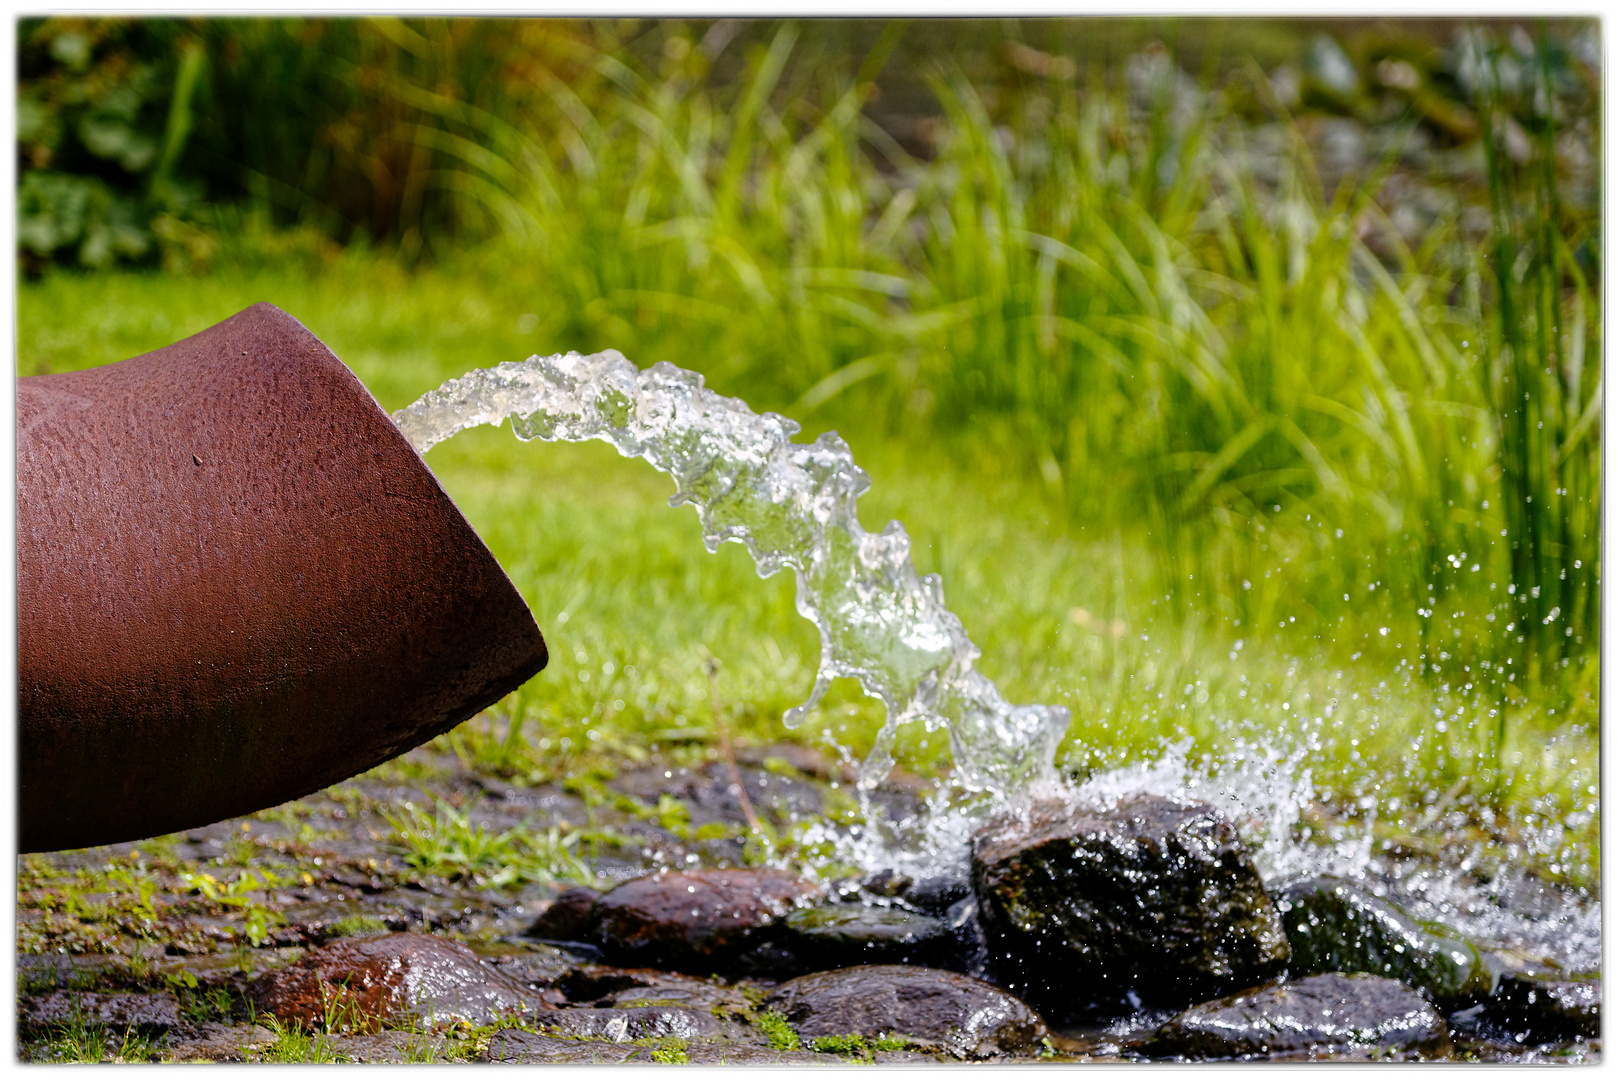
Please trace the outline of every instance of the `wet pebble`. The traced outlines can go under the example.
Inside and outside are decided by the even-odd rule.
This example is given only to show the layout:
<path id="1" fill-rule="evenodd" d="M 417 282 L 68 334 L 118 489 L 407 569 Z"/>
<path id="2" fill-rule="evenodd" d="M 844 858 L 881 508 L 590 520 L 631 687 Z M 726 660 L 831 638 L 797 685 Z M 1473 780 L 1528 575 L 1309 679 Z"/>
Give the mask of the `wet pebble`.
<path id="1" fill-rule="evenodd" d="M 776 969 L 785 961 L 773 951 L 776 925 L 794 908 L 820 897 L 824 888 L 783 871 L 766 869 L 723 869 L 649 875 L 620 884 L 594 903 L 594 934 L 610 962 L 701 973 L 730 970 Z"/>
<path id="2" fill-rule="evenodd" d="M 818 1037 L 855 1034 L 871 1037 L 892 1034 L 907 1036 L 920 1044 L 937 1046 L 958 1057 L 973 1059 L 1036 1053 L 1048 1031 L 1039 1015 L 1021 1000 L 984 981 L 954 972 L 896 965 L 872 965 L 811 974 L 783 983 L 765 1002 L 766 1007 L 780 1011 L 806 1043 Z"/>
<path id="3" fill-rule="evenodd" d="M 631 1008 L 576 1008 L 560 1010 L 537 1021 L 552 1033 L 573 1038 L 602 1039 L 617 1042 L 632 1040 L 675 1038 L 688 1040 L 712 1037 L 722 1033 L 722 1024 L 711 1013 L 687 1008 L 650 1006 Z"/>
<path id="4" fill-rule="evenodd" d="M 407 1023 L 414 1018 L 487 1024 L 508 1016 L 533 1012 L 542 1007 L 535 995 L 516 979 L 483 962 L 464 944 L 427 935 L 403 933 L 369 938 L 348 938 L 310 952 L 293 966 L 264 973 L 248 987 L 249 997 L 260 1011 L 272 1013 L 286 1021 L 311 1026 L 324 1023 L 329 1015 L 336 1015 L 344 1026 L 376 1028 L 384 1024 Z"/>
<path id="5" fill-rule="evenodd" d="M 538 939 L 565 941 L 586 941 L 590 935 L 593 909 L 600 894 L 597 890 L 584 886 L 574 886 L 565 890 L 557 896 L 525 931 L 526 936 Z"/>
<path id="6" fill-rule="evenodd" d="M 1291 951 L 1290 971 L 1294 974 L 1317 974 L 1329 972 L 1362 972 L 1389 977 L 1416 988 L 1438 1002 L 1455 1002 L 1489 993 L 1490 975 L 1478 950 L 1457 931 L 1440 925 L 1419 923 L 1394 904 L 1348 882 L 1330 877 L 1315 877 L 1282 889 L 1276 898 Z"/>
<path id="7" fill-rule="evenodd" d="M 845 904 L 815 906 L 791 912 L 785 919 L 783 945 L 801 958 L 812 958 L 815 967 L 826 969 L 869 964 L 903 963 L 937 967 L 952 967 L 957 944 L 949 926 L 942 920 L 901 908 Z"/>
<path id="8" fill-rule="evenodd" d="M 1274 1056 L 1381 1056 L 1393 1054 L 1441 1054 L 1448 1049 L 1448 1032 L 1442 1016 L 1419 993 L 1393 980 L 1372 975 L 1329 973 L 1273 984 L 1192 1007 L 1166 1023 L 1140 1047 L 1149 1055 L 1191 1058 L 1240 1058 Z"/>

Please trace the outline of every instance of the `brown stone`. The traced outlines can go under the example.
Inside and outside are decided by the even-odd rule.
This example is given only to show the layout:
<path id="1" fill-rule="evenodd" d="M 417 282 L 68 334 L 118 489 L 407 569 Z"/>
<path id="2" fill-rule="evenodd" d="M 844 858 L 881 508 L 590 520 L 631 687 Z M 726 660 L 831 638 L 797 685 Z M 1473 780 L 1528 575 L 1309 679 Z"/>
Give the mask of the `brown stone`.
<path id="1" fill-rule="evenodd" d="M 250 985 L 248 993 L 257 1008 L 299 1025 L 366 1031 L 422 1019 L 435 1021 L 464 1019 L 474 1024 L 490 1023 L 508 1016 L 535 1013 L 542 1007 L 534 994 L 519 981 L 483 962 L 464 944 L 428 935 L 401 933 L 366 939 L 345 939 L 311 952 L 293 966 L 264 973 Z"/>
<path id="2" fill-rule="evenodd" d="M 545 908 L 525 932 L 526 936 L 540 939 L 578 942 L 587 941 L 591 930 L 591 917 L 599 892 L 586 886 L 574 886 L 563 891 Z"/>
<path id="3" fill-rule="evenodd" d="M 606 955 L 614 962 L 700 973 L 724 970 L 744 961 L 747 953 L 770 943 L 773 928 L 795 907 L 822 896 L 823 887 L 783 871 L 768 869 L 729 869 L 655 874 L 625 882 L 602 896 L 595 904 L 596 935 Z"/>
<path id="4" fill-rule="evenodd" d="M 1037 1053 L 1048 1030 L 1039 1015 L 1021 1000 L 988 983 L 959 973 L 897 965 L 872 965 L 812 974 L 783 983 L 766 1001 L 766 1007 L 781 1011 L 806 1044 L 819 1037 L 855 1034 L 872 1037 L 888 1034 L 906 1035 L 921 1045 L 936 1045 L 959 1057 L 974 1059 Z"/>
<path id="5" fill-rule="evenodd" d="M 648 1006 L 625 1008 L 575 1008 L 558 1010 L 539 1021 L 549 1032 L 573 1038 L 600 1039 L 616 1042 L 633 1040 L 675 1038 L 688 1040 L 712 1037 L 721 1033 L 722 1025 L 718 1019 L 706 1011 L 675 1007 Z"/>

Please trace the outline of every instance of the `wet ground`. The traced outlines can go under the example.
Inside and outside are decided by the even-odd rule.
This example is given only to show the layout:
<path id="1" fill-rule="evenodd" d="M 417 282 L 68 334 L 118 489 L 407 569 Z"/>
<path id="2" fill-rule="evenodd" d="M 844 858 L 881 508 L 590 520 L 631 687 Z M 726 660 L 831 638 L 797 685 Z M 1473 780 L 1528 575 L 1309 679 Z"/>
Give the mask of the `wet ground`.
<path id="1" fill-rule="evenodd" d="M 442 1061 L 949 1062 L 981 1055 L 929 1038 L 800 1037 L 766 1003 L 791 971 L 719 978 L 606 965 L 595 946 L 528 936 L 536 921 L 566 889 L 583 883 L 601 891 L 657 869 L 689 870 L 756 863 L 764 850 L 815 857 L 813 826 L 856 821 L 847 770 L 802 747 L 784 744 L 681 766 L 654 758 L 615 775 L 527 787 L 428 747 L 355 780 L 272 810 L 155 840 L 19 858 L 17 927 L 20 1055 L 24 1060 Z M 292 970 L 335 942 L 417 941 L 400 933 L 420 934 L 466 944 L 521 1002 L 505 1015 L 473 1010 L 446 1024 L 410 1019 L 355 1025 L 330 1016 L 303 1025 L 266 1011 L 266 971 Z M 1009 1054 L 1031 1060 L 1076 1061 L 1141 1057 L 1149 1035 L 1173 1013 L 1146 1011 L 1054 1027 Z M 1462 1010 L 1448 1018 L 1449 1044 L 1404 1055 L 1484 1060 L 1587 1061 L 1599 1058 L 1599 1042 L 1580 1037 L 1539 1044 Z M 917 810 L 925 787 L 901 780 L 877 797 L 892 818 Z M 887 878 L 867 874 L 859 896 L 881 904 Z M 829 889 L 852 889 L 860 873 L 853 867 Z"/>

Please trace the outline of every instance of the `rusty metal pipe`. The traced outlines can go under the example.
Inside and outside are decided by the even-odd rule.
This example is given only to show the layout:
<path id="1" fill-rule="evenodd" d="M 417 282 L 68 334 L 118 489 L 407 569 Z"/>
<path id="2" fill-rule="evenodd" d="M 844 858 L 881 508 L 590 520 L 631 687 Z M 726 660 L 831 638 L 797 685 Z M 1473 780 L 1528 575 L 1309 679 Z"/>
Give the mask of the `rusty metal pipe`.
<path id="1" fill-rule="evenodd" d="M 17 379 L 18 740 L 20 851 L 52 850 L 131 840 L 193 827 L 294 799 L 365 770 L 460 723 L 533 676 L 548 660 L 542 636 L 521 596 L 425 464 L 357 378 L 302 324 L 269 304 L 258 304 L 195 336 L 145 355 L 91 370 Z"/>

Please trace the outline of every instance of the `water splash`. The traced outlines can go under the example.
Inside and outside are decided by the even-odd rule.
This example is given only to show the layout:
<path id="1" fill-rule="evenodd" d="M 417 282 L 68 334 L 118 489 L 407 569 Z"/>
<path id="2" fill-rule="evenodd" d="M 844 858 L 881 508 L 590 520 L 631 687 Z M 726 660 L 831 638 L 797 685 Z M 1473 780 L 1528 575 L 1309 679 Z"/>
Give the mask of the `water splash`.
<path id="1" fill-rule="evenodd" d="M 973 664 L 981 654 L 944 602 L 939 576 L 918 574 L 910 558 L 910 539 L 898 520 L 872 535 L 858 523 L 855 502 L 871 483 L 840 436 L 828 431 L 808 445 L 791 442 L 800 425 L 775 413 L 756 414 L 745 402 L 706 390 L 701 375 L 664 362 L 642 371 L 614 349 L 584 357 L 574 352 L 477 370 L 446 383 L 393 416 L 419 453 L 465 428 L 510 420 L 520 440 L 607 441 L 628 457 L 641 457 L 677 482 L 670 506 L 695 505 L 710 552 L 727 540 L 746 544 L 763 578 L 790 566 L 797 576 L 796 609 L 818 627 L 823 650 L 810 697 L 783 716 L 788 728 L 799 725 L 838 677 L 851 677 L 886 706 L 886 720 L 860 772 L 859 786 L 871 789 L 892 769 L 894 736 L 901 725 L 921 721 L 930 731 L 948 727 L 957 783 L 967 791 L 1002 794 L 1056 787 L 1055 751 L 1069 724 L 1068 709 L 1051 705 L 1011 705 Z"/>

